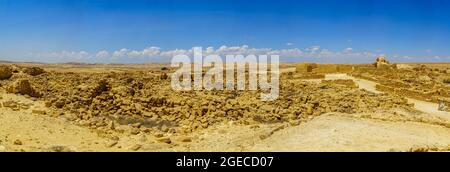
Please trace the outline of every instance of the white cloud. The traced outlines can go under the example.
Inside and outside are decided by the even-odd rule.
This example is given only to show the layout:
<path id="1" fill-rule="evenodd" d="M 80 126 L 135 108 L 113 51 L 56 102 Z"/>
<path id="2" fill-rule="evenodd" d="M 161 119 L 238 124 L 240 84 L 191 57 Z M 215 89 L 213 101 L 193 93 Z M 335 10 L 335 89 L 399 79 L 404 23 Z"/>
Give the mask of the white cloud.
<path id="1" fill-rule="evenodd" d="M 408 59 L 412 59 L 412 57 L 408 56 L 404 56 L 401 58 Z"/>
<path id="2" fill-rule="evenodd" d="M 75 52 L 75 51 L 50 52 L 46 53 L 32 54 L 29 56 L 37 56 L 43 58 L 59 58 L 59 61 L 80 61 L 85 60 L 97 62 L 131 62 L 166 61 L 170 61 L 171 58 L 177 55 L 182 55 L 193 56 L 193 48 L 187 49 L 183 49 L 163 50 L 159 47 L 151 46 L 141 50 L 135 50 L 124 48 L 109 52 L 105 50 L 99 51 L 96 53 L 91 53 L 84 51 Z M 326 58 L 336 60 L 346 58 L 364 59 L 376 57 L 379 53 L 365 52 L 359 52 L 350 47 L 340 51 L 334 51 L 322 48 L 318 45 L 309 47 L 304 49 L 294 48 L 279 49 L 265 48 L 254 48 L 247 45 L 237 46 L 226 46 L 224 45 L 217 48 L 213 47 L 209 47 L 203 48 L 203 56 L 205 56 L 213 54 L 221 56 L 232 55 L 251 55 L 249 54 L 257 55 L 278 55 L 282 58 L 288 58 L 301 61 L 301 58 Z"/>
<path id="3" fill-rule="evenodd" d="M 320 50 L 321 47 L 319 46 L 312 46 L 308 48 L 305 50 L 312 52 L 310 53 L 314 53 L 319 50 Z"/>
<path id="4" fill-rule="evenodd" d="M 145 48 L 144 50 L 140 51 L 133 50 L 133 51 L 127 53 L 128 56 L 131 57 L 151 57 L 158 56 L 160 53 L 160 49 L 161 48 L 157 47 L 152 46 L 152 47 Z"/>
<path id="5" fill-rule="evenodd" d="M 160 53 L 160 56 L 165 57 L 173 57 L 177 55 L 186 55 L 191 56 L 193 54 L 193 50 L 192 49 L 188 50 L 180 49 L 174 49 L 176 50 L 164 51 Z"/>
<path id="6" fill-rule="evenodd" d="M 353 52 L 353 48 L 350 47 L 343 50 L 344 55 L 345 54 L 349 54 Z"/>
<path id="7" fill-rule="evenodd" d="M 289 42 L 285 44 L 288 46 L 293 46 L 294 44 Z"/>
<path id="8" fill-rule="evenodd" d="M 113 59 L 117 59 L 123 57 L 125 57 L 127 54 L 129 50 L 124 48 L 119 50 L 118 50 L 113 53 L 112 57 Z"/>
<path id="9" fill-rule="evenodd" d="M 110 56 L 108 51 L 102 50 L 103 51 L 99 51 L 96 55 L 97 58 L 106 58 Z"/>
<path id="10" fill-rule="evenodd" d="M 40 58 L 45 58 L 64 59 L 68 59 L 79 60 L 84 59 L 89 57 L 90 55 L 88 52 L 84 51 L 78 51 L 80 52 L 72 51 L 62 51 L 60 52 L 43 52 L 33 53 L 29 53 L 30 56 L 32 56 Z"/>

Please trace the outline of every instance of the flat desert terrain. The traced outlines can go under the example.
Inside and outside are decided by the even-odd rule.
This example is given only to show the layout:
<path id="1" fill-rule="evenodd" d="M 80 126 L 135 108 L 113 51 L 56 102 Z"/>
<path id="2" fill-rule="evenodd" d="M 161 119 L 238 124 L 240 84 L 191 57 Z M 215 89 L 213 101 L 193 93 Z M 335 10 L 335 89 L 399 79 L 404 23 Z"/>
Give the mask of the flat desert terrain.
<path id="1" fill-rule="evenodd" d="M 450 63 L 410 63 L 398 64 L 379 59 L 373 64 L 335 64 L 289 63 L 281 64 L 280 89 L 279 99 L 267 102 L 260 100 L 258 91 L 174 91 L 171 87 L 171 75 L 176 69 L 167 64 L 118 64 L 114 65 L 86 64 L 55 64 L 5 63 L 0 65 L 0 151 L 29 151 L 61 152 L 74 151 L 78 152 L 91 151 L 95 152 L 138 151 L 292 151 L 450 151 Z"/>

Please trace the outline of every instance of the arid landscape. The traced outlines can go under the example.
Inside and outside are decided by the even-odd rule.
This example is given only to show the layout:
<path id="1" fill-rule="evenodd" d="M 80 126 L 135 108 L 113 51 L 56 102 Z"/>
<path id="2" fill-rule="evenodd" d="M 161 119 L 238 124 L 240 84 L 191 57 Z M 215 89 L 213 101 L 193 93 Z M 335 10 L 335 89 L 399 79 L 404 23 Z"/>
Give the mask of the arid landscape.
<path id="1" fill-rule="evenodd" d="M 384 57 L 378 57 L 373 64 L 342 64 L 286 63 L 281 64 L 280 93 L 278 100 L 265 102 L 260 100 L 258 91 L 174 91 L 170 85 L 171 75 L 176 69 L 167 64 L 112 64 L 108 65 L 67 63 L 62 64 L 2 63 L 0 67 L 0 151 L 46 151 L 55 152 L 114 151 L 275 151 L 450 151 L 450 63 L 391 63 Z"/>

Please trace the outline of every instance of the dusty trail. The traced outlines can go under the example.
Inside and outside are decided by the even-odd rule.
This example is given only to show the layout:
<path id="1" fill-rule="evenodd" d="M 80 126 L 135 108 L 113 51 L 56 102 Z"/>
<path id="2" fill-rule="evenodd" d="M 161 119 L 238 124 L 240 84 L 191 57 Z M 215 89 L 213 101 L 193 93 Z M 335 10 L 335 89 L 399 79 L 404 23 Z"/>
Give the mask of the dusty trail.
<path id="1" fill-rule="evenodd" d="M 440 111 L 438 109 L 438 104 L 436 103 L 428 102 L 414 99 L 408 98 L 407 97 L 409 103 L 414 103 L 414 107 L 417 109 L 429 114 L 433 115 L 450 120 L 450 112 Z"/>

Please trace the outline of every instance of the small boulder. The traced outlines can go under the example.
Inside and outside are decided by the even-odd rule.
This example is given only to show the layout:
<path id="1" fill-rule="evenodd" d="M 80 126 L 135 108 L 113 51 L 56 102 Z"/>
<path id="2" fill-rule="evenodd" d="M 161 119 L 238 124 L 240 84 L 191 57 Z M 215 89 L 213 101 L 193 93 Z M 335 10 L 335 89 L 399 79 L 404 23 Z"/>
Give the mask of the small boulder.
<path id="1" fill-rule="evenodd" d="M 90 97 L 93 98 L 97 97 L 98 96 L 104 92 L 110 90 L 110 86 L 108 82 L 106 81 L 108 80 L 102 80 L 100 81 L 99 81 L 92 91 Z"/>
<path id="2" fill-rule="evenodd" d="M 42 115 L 46 115 L 46 111 L 44 110 L 37 109 L 33 109 L 32 112 L 34 114 Z"/>
<path id="3" fill-rule="evenodd" d="M 110 140 L 112 141 L 108 141 L 106 144 L 106 147 L 112 147 L 118 144 L 118 141 L 114 140 Z"/>
<path id="4" fill-rule="evenodd" d="M 168 79 L 168 75 L 166 73 L 162 73 L 160 76 L 160 79 L 163 80 L 164 80 Z"/>
<path id="5" fill-rule="evenodd" d="M 4 66 L 0 66 L 0 80 L 4 80 L 9 79 L 11 78 L 13 73 L 12 74 L 12 69 L 8 66 L 2 65 Z"/>
<path id="6" fill-rule="evenodd" d="M 130 149 L 134 151 L 135 151 L 139 150 L 142 146 L 138 144 L 135 145 L 130 148 Z"/>
<path id="7" fill-rule="evenodd" d="M 35 76 L 39 75 L 46 72 L 41 68 L 37 67 L 28 67 L 24 69 L 23 72 L 29 75 L 34 76 Z"/>
<path id="8" fill-rule="evenodd" d="M 17 139 L 14 141 L 14 145 L 22 145 L 23 144 L 21 140 Z"/>
<path id="9" fill-rule="evenodd" d="M 191 142 L 192 141 L 191 137 L 183 136 L 184 137 L 180 137 L 179 140 L 182 142 Z"/>
<path id="10" fill-rule="evenodd" d="M 168 137 L 164 137 L 157 139 L 158 141 L 163 143 L 170 144 L 172 142 L 170 138 Z"/>

